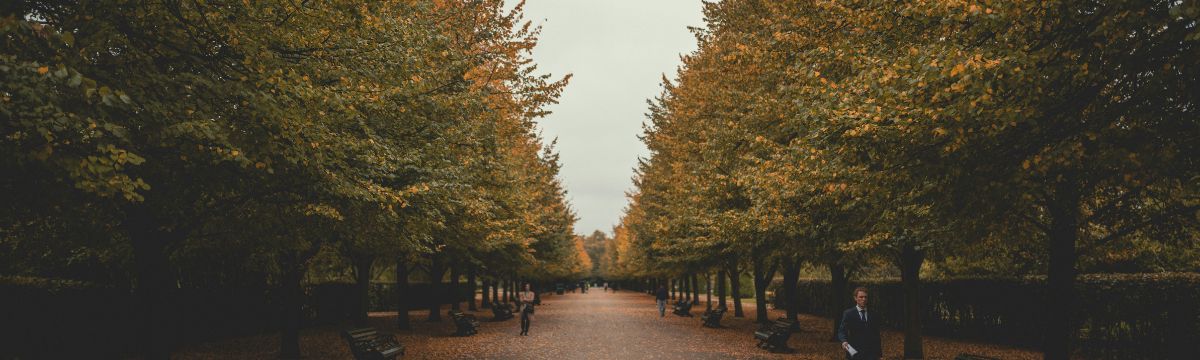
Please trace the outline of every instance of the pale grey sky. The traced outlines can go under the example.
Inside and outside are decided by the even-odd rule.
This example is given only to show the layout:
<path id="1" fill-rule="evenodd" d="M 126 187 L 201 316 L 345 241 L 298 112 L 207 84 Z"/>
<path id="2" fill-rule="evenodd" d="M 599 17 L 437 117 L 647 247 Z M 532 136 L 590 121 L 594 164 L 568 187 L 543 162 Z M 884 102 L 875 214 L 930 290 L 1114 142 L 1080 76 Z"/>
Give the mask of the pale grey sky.
<path id="1" fill-rule="evenodd" d="M 549 109 L 554 113 L 538 122 L 547 141 L 557 138 L 562 170 L 560 176 L 568 192 L 568 198 L 580 219 L 574 228 L 578 234 L 589 234 L 596 229 L 609 232 L 617 222 L 627 201 L 623 193 L 632 188 L 631 176 L 638 157 L 647 155 L 648 151 L 638 139 L 648 110 L 645 101 L 659 94 L 662 74 L 674 79 L 680 55 L 696 50 L 695 39 L 686 27 L 703 25 L 702 2 L 697 0 L 526 0 L 525 18 L 542 27 L 540 40 L 532 55 L 540 71 L 558 76 L 570 73 L 575 74 L 557 104 Z M 506 0 L 509 8 L 517 4 L 516 0 Z"/>

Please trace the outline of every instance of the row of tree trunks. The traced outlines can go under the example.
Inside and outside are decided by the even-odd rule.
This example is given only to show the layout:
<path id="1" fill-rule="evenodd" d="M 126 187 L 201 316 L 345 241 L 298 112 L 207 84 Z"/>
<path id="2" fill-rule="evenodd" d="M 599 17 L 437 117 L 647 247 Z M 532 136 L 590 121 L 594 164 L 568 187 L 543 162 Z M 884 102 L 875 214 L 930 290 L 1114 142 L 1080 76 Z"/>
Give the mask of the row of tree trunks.
<path id="1" fill-rule="evenodd" d="M 920 289 L 920 269 L 925 259 L 924 254 L 910 243 L 902 248 L 900 261 L 903 295 L 905 332 L 904 357 L 910 359 L 923 359 Z M 752 265 L 756 307 L 756 321 L 762 323 L 770 322 L 767 308 L 766 291 L 777 269 L 782 265 L 783 276 L 782 293 L 788 318 L 798 321 L 799 309 L 795 306 L 799 303 L 797 285 L 802 263 L 794 259 L 784 259 L 776 264 L 766 264 L 761 256 L 755 256 Z M 715 286 L 719 307 L 727 307 L 727 291 L 732 290 L 734 317 L 743 317 L 740 290 L 740 271 L 736 264 L 730 264 L 727 269 L 717 271 L 717 283 L 713 284 L 710 273 L 705 273 L 707 308 L 712 309 L 712 293 Z M 645 280 L 651 290 L 666 285 L 672 299 L 699 301 L 700 288 L 697 274 L 689 274 L 677 279 L 673 278 L 664 279 L 652 278 Z M 828 264 L 831 281 L 829 295 L 834 304 L 849 304 L 848 274 L 844 266 L 835 259 Z M 836 340 L 837 330 L 840 325 L 842 306 L 835 306 L 828 315 L 834 320 L 830 335 L 830 340 Z M 1073 238 L 1068 241 L 1061 241 L 1057 250 L 1060 256 L 1067 257 L 1074 255 Z M 1060 224 L 1060 237 L 1068 237 L 1064 233 L 1075 224 Z M 1063 266 L 1055 270 L 1061 273 L 1075 270 L 1072 265 L 1069 270 Z M 1067 276 L 1057 275 L 1073 279 L 1072 273 Z M 1057 299 L 1064 302 L 1070 301 L 1069 295 L 1067 300 Z"/>

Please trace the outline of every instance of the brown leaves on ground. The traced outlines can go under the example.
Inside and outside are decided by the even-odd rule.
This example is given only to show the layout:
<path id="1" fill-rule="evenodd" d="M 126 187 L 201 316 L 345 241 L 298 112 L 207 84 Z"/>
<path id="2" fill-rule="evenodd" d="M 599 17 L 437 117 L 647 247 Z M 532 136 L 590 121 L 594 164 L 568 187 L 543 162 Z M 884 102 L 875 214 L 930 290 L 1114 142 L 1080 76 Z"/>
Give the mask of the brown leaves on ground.
<path id="1" fill-rule="evenodd" d="M 427 311 L 408 312 L 413 330 L 395 330 L 395 312 L 371 313 L 371 327 L 394 333 L 406 349 L 408 359 L 845 359 L 839 345 L 829 340 L 832 324 L 830 319 L 801 315 L 800 321 L 803 331 L 792 335 L 788 343 L 795 351 L 790 354 L 773 354 L 757 347 L 752 333 L 758 326 L 753 321 L 753 302 L 743 302 L 746 318 L 733 318 L 731 310 L 722 321 L 724 328 L 714 329 L 701 327 L 699 317 L 705 307 L 703 301 L 692 309 L 695 317 L 678 317 L 669 313 L 660 319 L 652 297 L 633 292 L 609 293 L 593 291 L 587 294 L 569 294 L 562 296 L 545 296 L 535 315 L 529 336 L 519 336 L 519 318 L 492 323 L 490 309 L 474 312 L 481 322 L 479 334 L 468 337 L 455 337 L 453 323 L 447 315 L 439 324 L 426 322 Z M 267 334 L 199 345 L 182 349 L 173 358 L 180 359 L 276 359 L 279 346 L 279 334 Z M 926 359 L 951 359 L 959 353 L 970 353 L 1004 359 L 1041 359 L 1039 352 L 996 345 L 925 337 Z M 346 327 L 319 327 L 302 331 L 300 341 L 303 356 L 308 359 L 351 359 L 349 349 L 338 333 Z M 884 345 L 887 359 L 900 359 L 903 347 L 903 333 L 899 331 L 884 331 Z M 770 310 L 771 319 L 784 316 L 782 311 Z"/>

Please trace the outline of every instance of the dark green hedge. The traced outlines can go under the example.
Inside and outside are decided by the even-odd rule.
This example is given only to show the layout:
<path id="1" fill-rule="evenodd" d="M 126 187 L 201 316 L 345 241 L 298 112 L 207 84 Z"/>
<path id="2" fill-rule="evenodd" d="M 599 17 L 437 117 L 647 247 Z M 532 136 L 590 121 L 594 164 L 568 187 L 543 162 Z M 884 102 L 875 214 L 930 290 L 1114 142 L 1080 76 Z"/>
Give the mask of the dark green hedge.
<path id="1" fill-rule="evenodd" d="M 40 359 L 85 357 L 92 358 L 119 358 L 135 353 L 139 305 L 129 289 L 102 287 L 80 282 L 19 277 L 0 277 L 0 359 Z M 239 288 L 216 289 L 177 289 L 171 294 L 175 327 L 159 330 L 170 333 L 174 346 L 277 331 L 281 324 L 278 298 L 272 289 Z M 306 287 L 303 309 L 305 325 L 348 323 L 356 309 L 353 284 L 321 284 Z M 370 293 L 373 311 L 394 310 L 394 294 L 388 285 L 375 285 Z M 412 284 L 408 297 L 411 309 L 426 308 L 435 298 L 428 289 L 428 284 Z"/>
<path id="2" fill-rule="evenodd" d="M 1109 274 L 1080 276 L 1076 284 L 1079 306 L 1073 309 L 1077 325 L 1075 348 L 1085 357 L 1124 359 L 1195 359 L 1200 357 L 1200 273 L 1170 274 Z M 924 281 L 920 292 L 924 303 L 922 317 L 925 334 L 1039 348 L 1045 327 L 1046 293 L 1044 276 L 1020 279 L 960 279 Z M 889 326 L 903 328 L 902 288 L 899 280 L 851 281 L 843 303 L 832 304 L 829 294 L 831 284 L 827 281 L 800 281 L 798 288 L 800 296 L 798 311 L 826 316 L 835 308 L 844 309 L 853 306 L 849 290 L 857 286 L 866 286 L 872 289 L 872 306 L 885 314 Z"/>

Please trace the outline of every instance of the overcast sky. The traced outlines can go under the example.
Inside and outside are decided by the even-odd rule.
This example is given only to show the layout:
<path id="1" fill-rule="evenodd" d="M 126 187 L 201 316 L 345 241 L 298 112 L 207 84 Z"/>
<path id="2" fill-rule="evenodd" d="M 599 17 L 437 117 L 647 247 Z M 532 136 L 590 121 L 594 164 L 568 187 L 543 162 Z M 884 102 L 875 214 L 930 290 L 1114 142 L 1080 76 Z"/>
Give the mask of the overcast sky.
<path id="1" fill-rule="evenodd" d="M 574 75 L 558 104 L 549 109 L 554 113 L 538 122 L 547 141 L 557 138 L 562 168 L 560 176 L 568 192 L 568 199 L 580 218 L 575 227 L 576 234 L 589 234 L 595 230 L 609 231 L 618 221 L 626 204 L 625 192 L 632 188 L 633 169 L 639 156 L 645 156 L 649 153 L 639 139 L 647 110 L 646 100 L 660 94 L 660 79 L 664 73 L 673 79 L 681 55 L 696 50 L 695 39 L 686 27 L 703 25 L 700 0 L 526 0 L 525 18 L 542 27 L 540 40 L 533 54 L 540 71 L 558 76 L 570 73 Z M 507 0 L 510 8 L 518 1 Z"/>

